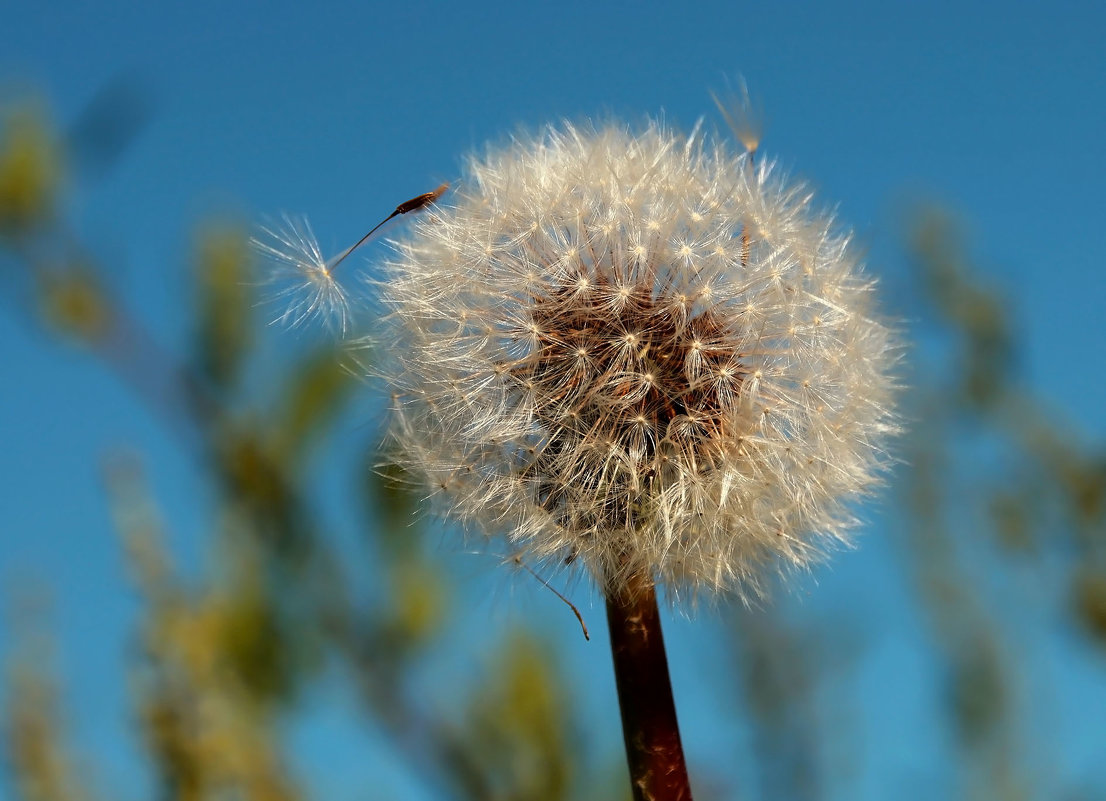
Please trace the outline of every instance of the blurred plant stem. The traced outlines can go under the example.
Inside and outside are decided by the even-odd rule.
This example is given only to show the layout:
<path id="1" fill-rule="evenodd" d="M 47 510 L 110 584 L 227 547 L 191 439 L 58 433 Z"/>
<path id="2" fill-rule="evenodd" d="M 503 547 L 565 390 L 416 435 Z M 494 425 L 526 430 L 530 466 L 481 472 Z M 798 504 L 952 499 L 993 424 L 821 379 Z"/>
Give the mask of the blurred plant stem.
<path id="1" fill-rule="evenodd" d="M 138 456 L 110 459 L 106 477 L 109 501 L 139 589 L 138 648 L 127 652 L 135 727 L 156 784 L 153 795 L 166 801 L 293 801 L 304 796 L 285 751 L 284 732 L 303 715 L 296 702 L 308 688 L 335 678 L 334 666 L 347 667 L 364 704 L 344 711 L 366 728 L 384 734 L 389 758 L 434 797 L 471 801 L 568 801 L 583 770 L 571 751 L 571 697 L 564 691 L 553 660 L 532 631 L 505 636 L 489 669 L 450 688 L 461 707 L 447 712 L 417 679 L 452 610 L 451 583 L 425 545 L 422 526 L 412 524 L 412 497 L 372 468 L 357 488 L 366 499 L 357 526 L 368 534 L 353 547 L 328 535 L 309 463 L 315 450 L 333 444 L 335 425 L 358 380 L 349 354 L 338 347 L 282 347 L 279 373 L 257 346 L 256 293 L 244 229 L 224 223 L 201 228 L 192 254 L 193 316 L 185 348 L 176 352 L 157 343 L 172 338 L 110 281 L 121 269 L 99 260 L 66 220 L 61 164 L 91 158 L 107 170 L 128 138 L 125 127 L 143 116 L 118 113 L 126 93 L 116 96 L 106 121 L 71 126 L 74 137 L 100 137 L 87 143 L 59 137 L 35 104 L 26 111 L 0 109 L 0 277 L 19 291 L 7 294 L 8 307 L 68 344 L 76 344 L 116 376 L 151 415 L 178 436 L 205 491 L 202 499 L 178 497 L 210 520 L 204 543 L 215 556 L 195 577 L 174 566 L 171 519 L 164 525 Z M 8 683 L 15 700 L 4 705 L 5 735 L 17 796 L 30 801 L 77 801 L 87 794 L 68 766 L 49 680 L 23 672 Z M 381 463 L 369 430 L 363 448 L 367 465 Z M 277 372 L 265 385 L 242 379 Z"/>

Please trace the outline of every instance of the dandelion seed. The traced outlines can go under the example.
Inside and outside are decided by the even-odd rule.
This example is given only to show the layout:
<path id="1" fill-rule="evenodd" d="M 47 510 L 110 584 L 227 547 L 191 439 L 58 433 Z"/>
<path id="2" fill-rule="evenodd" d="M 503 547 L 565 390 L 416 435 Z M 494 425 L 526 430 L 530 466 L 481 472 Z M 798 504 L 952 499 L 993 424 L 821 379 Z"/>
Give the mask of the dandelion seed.
<path id="1" fill-rule="evenodd" d="M 763 133 L 764 123 L 763 111 L 751 98 L 745 79 L 738 76 L 736 88 L 727 81 L 727 90 L 720 95 L 712 92 L 712 98 L 733 134 L 742 144 L 750 155 L 756 153 Z"/>
<path id="2" fill-rule="evenodd" d="M 252 239 L 251 244 L 271 261 L 271 269 L 265 283 L 273 288 L 267 300 L 281 309 L 271 323 L 297 328 L 317 320 L 345 335 L 350 321 L 350 302 L 344 289 L 334 278 L 332 265 L 324 257 L 308 221 L 304 218 L 284 215 L 280 225 L 262 226 L 260 236 Z"/>
<path id="3" fill-rule="evenodd" d="M 443 183 L 435 189 L 403 202 L 355 243 L 331 260 L 324 257 L 308 221 L 303 217 L 282 216 L 282 225 L 261 228 L 262 236 L 251 239 L 252 246 L 273 262 L 274 267 L 266 282 L 277 287 L 268 300 L 281 306 L 283 311 L 273 322 L 295 328 L 317 319 L 329 326 L 336 326 L 344 336 L 350 322 L 351 308 L 347 294 L 335 277 L 336 268 L 352 253 L 367 242 L 387 223 L 398 216 L 421 210 L 434 203 L 449 189 L 449 183 Z"/>
<path id="4" fill-rule="evenodd" d="M 395 210 L 371 229 L 359 240 L 336 257 L 330 263 L 330 270 L 334 269 L 354 251 L 369 241 L 378 230 L 395 217 L 420 210 L 436 202 L 449 188 L 449 183 L 443 183 L 434 190 L 424 193 L 398 205 Z"/>

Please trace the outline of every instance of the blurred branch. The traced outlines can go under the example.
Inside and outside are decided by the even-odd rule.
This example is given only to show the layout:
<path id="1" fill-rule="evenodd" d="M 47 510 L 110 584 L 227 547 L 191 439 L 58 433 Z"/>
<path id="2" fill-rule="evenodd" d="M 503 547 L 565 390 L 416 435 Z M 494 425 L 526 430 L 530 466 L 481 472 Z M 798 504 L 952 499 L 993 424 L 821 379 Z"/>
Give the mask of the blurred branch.
<path id="1" fill-rule="evenodd" d="M 51 640 L 43 629 L 41 606 L 24 597 L 14 618 L 16 625 L 16 651 L 7 676 L 7 699 L 3 724 L 6 755 L 12 769 L 16 792 L 27 801 L 88 801 L 95 798 L 86 769 L 77 764 L 67 746 L 54 671 L 55 660 Z"/>
<path id="2" fill-rule="evenodd" d="M 84 172 L 107 168 L 121 156 L 146 117 L 128 86 L 110 86 L 60 139 L 41 115 L 7 113 L 0 139 L 0 272 L 27 291 L 16 312 L 38 311 L 49 329 L 84 347 L 127 384 L 190 450 L 214 491 L 211 533 L 215 569 L 192 586 L 176 573 L 139 462 L 131 457 L 111 461 L 106 486 L 143 602 L 142 649 L 136 664 L 133 689 L 142 736 L 159 776 L 161 796 L 182 801 L 239 797 L 259 801 L 291 801 L 301 794 L 283 766 L 278 725 L 302 687 L 334 656 L 346 662 L 363 688 L 368 722 L 388 732 L 414 777 L 449 798 L 567 798 L 572 777 L 567 696 L 559 694 L 547 660 L 534 657 L 535 645 L 515 638 L 498 666 L 470 689 L 475 701 L 456 726 L 423 702 L 412 678 L 449 612 L 448 588 L 439 567 L 425 557 L 420 530 L 396 512 L 411 508 L 405 494 L 371 474 L 365 526 L 378 561 L 361 571 L 322 536 L 305 469 L 313 446 L 325 439 L 356 384 L 349 355 L 334 347 L 292 358 L 284 376 L 260 399 L 240 381 L 255 364 L 254 298 L 245 233 L 228 226 L 209 227 L 195 246 L 196 324 L 189 354 L 182 358 L 161 348 L 148 324 L 126 307 L 95 257 L 74 237 L 61 215 L 61 163 L 66 156 Z M 69 778 L 48 786 L 40 776 L 63 776 L 59 734 L 49 722 L 47 701 L 35 702 L 36 718 L 23 706 L 12 707 L 21 722 L 13 740 L 21 758 L 13 765 L 27 799 L 53 801 L 70 792 Z M 355 583 L 368 576 L 381 590 L 375 604 L 363 605 Z"/>

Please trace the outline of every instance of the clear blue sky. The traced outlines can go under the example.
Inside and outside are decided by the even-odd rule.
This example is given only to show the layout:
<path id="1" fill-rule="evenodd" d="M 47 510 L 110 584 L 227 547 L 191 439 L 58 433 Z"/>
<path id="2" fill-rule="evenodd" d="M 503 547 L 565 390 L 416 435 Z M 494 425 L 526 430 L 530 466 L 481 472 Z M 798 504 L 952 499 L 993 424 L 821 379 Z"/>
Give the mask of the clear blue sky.
<path id="1" fill-rule="evenodd" d="M 49 3 L 4 3 L 0 43 L 0 98 L 40 89 L 55 119 L 64 126 L 107 84 L 121 75 L 137 80 L 154 103 L 151 121 L 114 171 L 76 193 L 73 215 L 80 232 L 108 262 L 126 295 L 170 346 L 186 337 L 186 261 L 195 224 L 229 213 L 244 221 L 283 211 L 307 213 L 330 251 L 353 240 L 398 202 L 457 176 L 465 152 L 515 131 L 560 118 L 661 115 L 682 128 L 713 112 L 708 90 L 740 71 L 768 113 L 764 152 L 809 181 L 856 231 L 892 307 L 908 308 L 901 246 L 907 213 L 917 201 L 935 200 L 962 216 L 978 259 L 1007 292 L 1025 337 L 1026 377 L 1066 416 L 1100 440 L 1106 433 L 1101 321 L 1106 301 L 1106 226 L 1101 221 L 1106 180 L 1106 6 L 1095 3 L 698 3 L 564 2 L 553 4 L 395 2 L 340 9 L 336 4 L 218 2 L 94 4 L 57 0 Z M 82 745 L 105 749 L 110 786 L 126 787 L 127 765 L 121 674 L 122 652 L 134 611 L 96 471 L 103 454 L 128 442 L 148 454 L 153 480 L 184 552 L 200 539 L 204 518 L 193 501 L 204 494 L 183 455 L 125 389 L 80 355 L 48 345 L 8 308 L 0 316 L 0 433 L 0 587 L 27 573 L 53 584 L 66 678 Z M 866 798 L 885 797 L 919 757 L 894 742 L 924 716 L 925 698 L 901 694 L 887 676 L 921 671 L 916 638 L 876 621 L 887 642 L 865 656 L 866 705 L 900 705 L 903 723 L 868 735 L 889 737 L 886 773 L 861 785 Z M 856 552 L 842 554 L 805 589 L 808 604 L 855 594 L 857 585 L 885 591 L 881 560 L 889 560 L 876 525 Z M 367 775 L 353 749 L 337 752 L 338 767 L 315 768 L 332 798 L 360 798 L 345 779 Z M 712 705 L 689 689 L 684 714 L 694 747 L 711 754 Z M 1062 770 L 1083 776 L 1094 743 L 1083 730 L 1068 726 Z M 675 621 L 672 630 L 675 679 L 693 685 L 696 659 L 679 653 L 680 642 L 694 643 L 695 622 Z M 605 661 L 586 654 L 568 656 L 572 669 L 605 671 Z M 1079 680 L 1094 699 L 1106 702 L 1099 675 Z M 583 646 L 566 626 L 562 648 L 570 654 Z M 543 607 L 546 598 L 517 593 L 524 607 Z M 519 620 L 497 609 L 496 620 Z"/>

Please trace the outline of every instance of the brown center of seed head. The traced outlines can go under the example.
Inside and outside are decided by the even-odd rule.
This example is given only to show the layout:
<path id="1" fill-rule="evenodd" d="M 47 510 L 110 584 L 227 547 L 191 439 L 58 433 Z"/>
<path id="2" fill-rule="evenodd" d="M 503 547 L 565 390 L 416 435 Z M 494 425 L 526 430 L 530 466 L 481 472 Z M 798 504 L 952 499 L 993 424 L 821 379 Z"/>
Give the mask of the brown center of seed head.
<path id="1" fill-rule="evenodd" d="M 531 310 L 535 347 L 510 371 L 527 397 L 542 430 L 520 473 L 535 487 L 537 503 L 555 515 L 560 525 L 587 534 L 615 529 L 632 530 L 640 523 L 650 496 L 682 476 L 709 471 L 726 447 L 727 418 L 746 371 L 733 350 L 722 345 L 731 339 L 711 307 L 652 281 L 621 285 L 598 269 L 597 276 L 562 282 L 554 290 L 532 299 Z"/>

